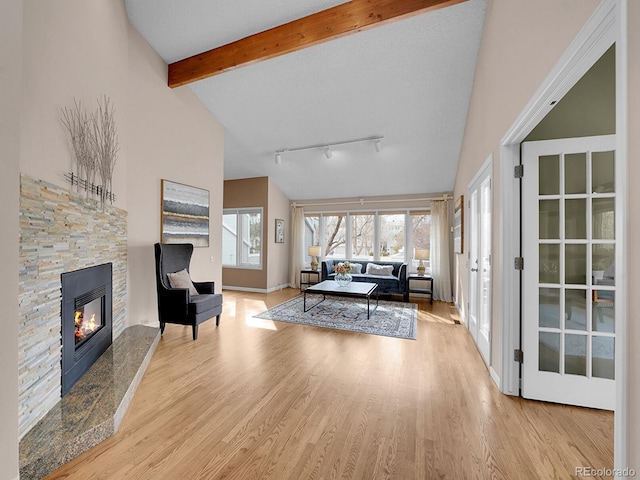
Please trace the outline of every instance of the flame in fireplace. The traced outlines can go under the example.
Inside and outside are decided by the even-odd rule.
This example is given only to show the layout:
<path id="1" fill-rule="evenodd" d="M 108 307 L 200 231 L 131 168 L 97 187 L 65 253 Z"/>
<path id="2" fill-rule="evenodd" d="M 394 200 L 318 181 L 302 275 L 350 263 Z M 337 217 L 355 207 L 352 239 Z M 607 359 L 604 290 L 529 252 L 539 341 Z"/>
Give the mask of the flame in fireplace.
<path id="1" fill-rule="evenodd" d="M 82 340 L 92 334 L 99 326 L 96 322 L 95 314 L 92 314 L 88 320 L 84 321 L 84 312 L 78 309 L 75 313 L 75 317 L 74 321 L 76 342 Z"/>

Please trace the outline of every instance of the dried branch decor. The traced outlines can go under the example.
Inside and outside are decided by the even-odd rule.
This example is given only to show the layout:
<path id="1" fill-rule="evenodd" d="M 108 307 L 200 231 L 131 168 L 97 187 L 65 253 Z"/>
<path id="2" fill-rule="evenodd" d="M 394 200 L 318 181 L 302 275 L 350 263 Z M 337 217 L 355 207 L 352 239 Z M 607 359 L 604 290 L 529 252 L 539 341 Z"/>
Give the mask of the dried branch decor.
<path id="1" fill-rule="evenodd" d="M 77 185 L 78 191 L 83 188 L 86 192 L 88 199 L 90 195 L 95 195 L 103 208 L 107 200 L 113 203 L 115 196 L 112 192 L 112 179 L 119 149 L 117 133 L 115 122 L 115 110 L 110 100 L 106 95 L 98 99 L 96 112 L 90 114 L 86 112 L 81 103 L 74 99 L 74 108 L 63 108 L 61 120 L 69 135 L 75 159 L 75 171 L 65 176 L 72 185 Z M 100 184 L 96 184 L 96 176 L 99 176 Z"/>

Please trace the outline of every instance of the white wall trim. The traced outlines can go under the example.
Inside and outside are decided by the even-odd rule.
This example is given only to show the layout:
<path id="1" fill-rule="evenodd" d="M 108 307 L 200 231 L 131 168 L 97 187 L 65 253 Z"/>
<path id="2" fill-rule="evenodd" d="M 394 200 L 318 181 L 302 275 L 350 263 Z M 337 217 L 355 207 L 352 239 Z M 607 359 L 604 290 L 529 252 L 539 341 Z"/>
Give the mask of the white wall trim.
<path id="1" fill-rule="evenodd" d="M 500 389 L 501 381 L 499 376 L 497 372 L 493 367 L 489 367 L 489 372 L 491 377 L 498 388 L 499 389 Z"/>
<path id="2" fill-rule="evenodd" d="M 226 285 L 223 285 L 222 290 L 240 291 L 258 293 L 262 293 L 264 294 L 271 293 L 275 291 L 279 291 L 288 288 L 292 286 L 289 284 L 285 284 L 270 288 L 269 289 L 265 289 L 246 287 Z"/>
<path id="3" fill-rule="evenodd" d="M 520 163 L 520 144 L 552 108 L 551 102 L 560 100 L 612 44 L 616 42 L 616 119 L 618 179 L 627 177 L 627 0 L 603 0 L 504 136 L 501 142 L 500 153 L 501 162 L 500 177 L 502 197 L 501 202 L 500 243 L 504 261 L 501 270 L 500 288 L 503 293 L 500 308 L 500 320 L 502 335 L 502 349 L 504 361 L 502 365 L 503 393 L 516 395 L 519 388 L 519 367 L 508 354 L 520 346 L 520 275 L 512 266 L 511 258 L 517 256 L 520 249 L 519 216 L 519 182 L 513 178 L 513 167 Z M 627 365 L 626 342 L 620 341 L 616 348 L 616 378 L 618 378 L 616 396 L 614 446 L 615 468 L 625 468 L 627 461 L 627 430 L 626 377 Z M 623 258 L 626 254 L 625 240 L 627 215 L 625 211 L 627 199 L 624 181 L 620 181 L 616 196 L 619 200 L 621 218 L 616 233 L 620 246 L 615 254 Z M 620 306 L 616 313 L 618 338 L 626 339 L 627 321 L 627 309 L 626 274 L 620 277 Z"/>
<path id="4" fill-rule="evenodd" d="M 628 143 L 628 42 L 628 0 L 620 0 L 617 4 L 617 23 L 618 27 L 616 49 L 616 132 L 617 146 L 616 185 L 617 183 L 616 206 L 620 220 L 616 226 L 616 257 L 616 265 L 624 265 L 628 249 L 627 243 L 628 205 L 627 201 Z M 614 420 L 614 467 L 622 469 L 628 467 L 628 433 L 627 422 L 628 412 L 627 399 L 628 357 L 627 353 L 628 287 L 626 268 L 621 270 L 616 295 L 622 296 L 622 302 L 616 302 L 616 335 L 617 339 L 615 365 L 616 391 L 616 400 Z"/>

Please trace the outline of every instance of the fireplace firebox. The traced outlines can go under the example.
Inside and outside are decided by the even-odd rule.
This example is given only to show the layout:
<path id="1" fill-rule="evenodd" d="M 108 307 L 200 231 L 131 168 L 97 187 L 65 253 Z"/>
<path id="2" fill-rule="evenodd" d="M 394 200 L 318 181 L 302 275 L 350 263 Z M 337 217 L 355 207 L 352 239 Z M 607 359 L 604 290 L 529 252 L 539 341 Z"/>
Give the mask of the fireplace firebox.
<path id="1" fill-rule="evenodd" d="M 62 397 L 66 394 L 71 388 L 112 343 L 112 263 L 108 263 L 61 274 L 62 287 Z"/>

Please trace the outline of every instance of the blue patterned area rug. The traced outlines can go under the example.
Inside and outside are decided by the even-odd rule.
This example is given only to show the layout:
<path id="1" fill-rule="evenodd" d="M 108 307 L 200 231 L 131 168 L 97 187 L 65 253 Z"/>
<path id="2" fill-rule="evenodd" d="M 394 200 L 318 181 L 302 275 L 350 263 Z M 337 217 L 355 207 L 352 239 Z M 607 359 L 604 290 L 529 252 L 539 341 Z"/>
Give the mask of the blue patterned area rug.
<path id="1" fill-rule="evenodd" d="M 335 329 L 415 340 L 417 327 L 417 305 L 408 303 L 385 301 L 380 301 L 378 307 L 374 312 L 375 300 L 371 300 L 371 318 L 367 320 L 367 311 L 366 300 L 328 296 L 325 300 L 305 313 L 303 309 L 303 296 L 299 296 L 255 316 L 258 318 Z M 309 294 L 307 298 L 307 306 L 314 305 L 322 300 L 322 296 Z"/>

